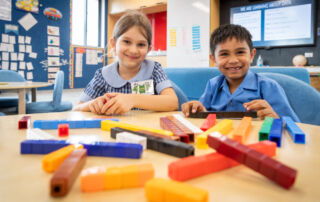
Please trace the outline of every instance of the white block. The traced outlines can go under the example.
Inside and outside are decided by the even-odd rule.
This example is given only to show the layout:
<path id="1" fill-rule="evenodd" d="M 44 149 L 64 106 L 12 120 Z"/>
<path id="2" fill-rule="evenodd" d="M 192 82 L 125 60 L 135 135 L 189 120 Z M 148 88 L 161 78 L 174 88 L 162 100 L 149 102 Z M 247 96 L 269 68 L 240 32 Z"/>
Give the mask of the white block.
<path id="1" fill-rule="evenodd" d="M 146 149 L 147 143 L 147 139 L 148 138 L 144 137 L 128 132 L 120 132 L 122 133 L 118 133 L 116 137 L 116 142 L 131 143 L 141 144 L 142 145 L 144 150 Z"/>
<path id="2" fill-rule="evenodd" d="M 196 134 L 201 133 L 203 133 L 203 131 L 199 128 L 194 125 L 189 121 L 183 117 L 179 114 L 174 114 L 173 116 L 184 125 L 188 128 L 194 133 Z"/>

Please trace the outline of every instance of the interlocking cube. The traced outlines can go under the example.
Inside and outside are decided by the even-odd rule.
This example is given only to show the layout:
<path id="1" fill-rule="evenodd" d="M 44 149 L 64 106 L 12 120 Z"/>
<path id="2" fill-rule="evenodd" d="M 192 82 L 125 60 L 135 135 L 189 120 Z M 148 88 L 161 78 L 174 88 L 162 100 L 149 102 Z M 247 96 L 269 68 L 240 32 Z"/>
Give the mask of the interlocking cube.
<path id="1" fill-rule="evenodd" d="M 59 124 L 58 127 L 58 131 L 59 137 L 65 137 L 69 136 L 69 125 L 67 124 Z"/>
<path id="2" fill-rule="evenodd" d="M 145 137 L 141 137 L 143 136 L 136 135 L 132 133 L 126 132 L 122 132 L 118 134 L 117 134 L 116 138 L 116 142 L 131 143 L 141 144 L 144 150 L 146 149 L 147 145 L 147 138 Z"/>
<path id="3" fill-rule="evenodd" d="M 21 129 L 26 129 L 28 128 L 30 124 L 31 116 L 24 116 L 19 120 L 18 124 L 18 128 Z"/>

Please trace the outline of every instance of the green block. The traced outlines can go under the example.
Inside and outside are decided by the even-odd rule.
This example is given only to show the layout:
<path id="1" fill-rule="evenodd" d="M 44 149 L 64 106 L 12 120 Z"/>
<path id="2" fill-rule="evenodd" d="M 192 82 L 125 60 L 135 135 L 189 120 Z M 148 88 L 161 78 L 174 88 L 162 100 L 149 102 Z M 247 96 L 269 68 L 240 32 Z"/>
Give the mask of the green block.
<path id="1" fill-rule="evenodd" d="M 273 118 L 271 117 L 266 117 L 260 129 L 259 134 L 259 141 L 267 140 L 269 139 L 269 135 L 273 121 Z"/>

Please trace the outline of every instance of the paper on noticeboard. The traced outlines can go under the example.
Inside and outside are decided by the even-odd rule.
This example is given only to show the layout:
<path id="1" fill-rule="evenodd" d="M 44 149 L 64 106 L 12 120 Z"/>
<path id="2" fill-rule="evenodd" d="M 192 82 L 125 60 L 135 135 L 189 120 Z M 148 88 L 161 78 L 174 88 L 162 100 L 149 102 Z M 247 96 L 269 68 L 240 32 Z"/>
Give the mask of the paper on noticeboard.
<path id="1" fill-rule="evenodd" d="M 12 4 L 11 0 L 0 0 L 0 20 L 12 21 L 11 20 L 11 12 Z"/>
<path id="2" fill-rule="evenodd" d="M 38 22 L 33 16 L 31 13 L 28 13 L 19 20 L 18 21 L 21 26 L 27 31 L 31 29 L 32 27 L 38 23 Z"/>

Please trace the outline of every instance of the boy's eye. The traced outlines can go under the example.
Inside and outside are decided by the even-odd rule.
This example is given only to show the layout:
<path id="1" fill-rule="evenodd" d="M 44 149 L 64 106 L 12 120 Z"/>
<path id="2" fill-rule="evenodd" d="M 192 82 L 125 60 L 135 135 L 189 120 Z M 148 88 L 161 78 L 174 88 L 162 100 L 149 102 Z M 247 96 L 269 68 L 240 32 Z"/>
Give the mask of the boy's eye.
<path id="1" fill-rule="evenodd" d="M 237 54 L 244 54 L 246 52 L 244 51 L 238 51 Z"/>
<path id="2" fill-rule="evenodd" d="M 218 55 L 223 56 L 227 56 L 229 54 L 227 53 L 221 53 Z"/>

